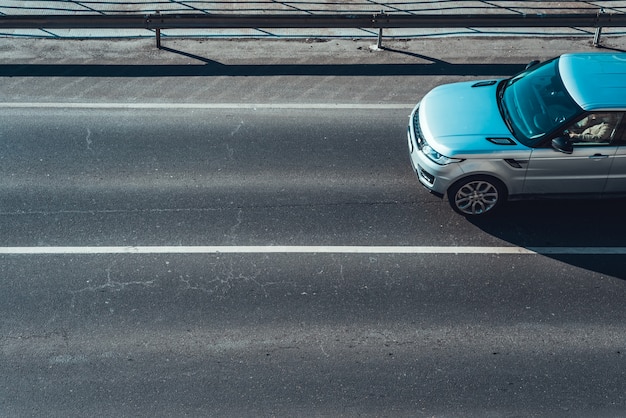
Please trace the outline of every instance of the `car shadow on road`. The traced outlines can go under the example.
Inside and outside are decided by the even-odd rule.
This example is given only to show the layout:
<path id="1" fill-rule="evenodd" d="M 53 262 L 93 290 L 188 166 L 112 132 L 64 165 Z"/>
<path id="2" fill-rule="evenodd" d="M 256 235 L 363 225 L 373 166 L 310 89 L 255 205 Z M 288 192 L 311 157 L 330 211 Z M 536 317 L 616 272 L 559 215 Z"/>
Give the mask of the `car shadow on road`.
<path id="1" fill-rule="evenodd" d="M 626 254 L 610 254 L 612 248 L 626 248 L 626 199 L 610 199 L 608 200 L 544 200 L 509 202 L 497 212 L 484 218 L 467 219 L 472 223 L 489 234 L 520 247 L 533 249 L 539 247 L 561 247 L 585 249 L 585 248 L 605 250 L 602 254 L 559 254 L 546 254 L 546 256 L 574 266 L 624 280 L 626 280 Z"/>

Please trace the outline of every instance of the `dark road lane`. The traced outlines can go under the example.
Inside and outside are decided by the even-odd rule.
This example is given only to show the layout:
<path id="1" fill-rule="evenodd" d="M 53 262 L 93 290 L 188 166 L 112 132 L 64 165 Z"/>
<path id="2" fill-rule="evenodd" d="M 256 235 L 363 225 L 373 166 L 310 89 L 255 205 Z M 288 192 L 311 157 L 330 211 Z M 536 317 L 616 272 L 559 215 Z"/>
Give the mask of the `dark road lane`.
<path id="1" fill-rule="evenodd" d="M 624 248 L 623 202 L 513 202 L 489 220 L 470 221 L 453 213 L 446 203 L 422 190 L 408 163 L 405 132 L 409 108 L 352 108 L 198 109 L 4 109 L 0 117 L 0 243 L 2 247 L 201 246 L 424 246 L 494 248 L 493 252 L 389 254 L 326 253 L 156 254 L 0 254 L 0 413 L 11 416 L 55 415 L 154 416 L 458 415 L 463 416 L 614 414 L 625 409 L 626 344 L 623 253 L 596 255 L 566 250 L 563 254 L 508 254 L 497 249 L 515 247 Z M 580 222 L 581 214 L 600 209 L 603 215 Z"/>
<path id="2" fill-rule="evenodd" d="M 450 415 L 561 415 L 573 410 L 585 415 L 616 413 L 624 407 L 624 341 L 623 282 L 539 256 L 447 255 L 208 255 L 1 256 L 2 363 L 0 367 L 3 411 L 10 415 L 38 415 L 37 411 L 52 410 L 61 415 L 139 416 L 194 415 L 300 415 L 319 414 L 412 415 L 419 413 Z"/>

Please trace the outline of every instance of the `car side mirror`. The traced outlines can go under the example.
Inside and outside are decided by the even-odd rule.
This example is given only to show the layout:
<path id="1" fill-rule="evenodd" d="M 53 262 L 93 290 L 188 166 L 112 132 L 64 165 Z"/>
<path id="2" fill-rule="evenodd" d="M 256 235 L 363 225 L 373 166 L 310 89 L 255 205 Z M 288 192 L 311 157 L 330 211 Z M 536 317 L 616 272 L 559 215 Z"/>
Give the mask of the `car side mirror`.
<path id="1" fill-rule="evenodd" d="M 552 148 L 556 150 L 557 151 L 567 154 L 572 154 L 573 152 L 573 145 L 568 136 L 561 136 L 560 137 L 553 139 L 551 145 L 552 143 Z"/>
<path id="2" fill-rule="evenodd" d="M 534 60 L 530 62 L 526 65 L 525 70 L 526 68 L 526 70 L 540 63 L 540 61 L 538 60 Z"/>

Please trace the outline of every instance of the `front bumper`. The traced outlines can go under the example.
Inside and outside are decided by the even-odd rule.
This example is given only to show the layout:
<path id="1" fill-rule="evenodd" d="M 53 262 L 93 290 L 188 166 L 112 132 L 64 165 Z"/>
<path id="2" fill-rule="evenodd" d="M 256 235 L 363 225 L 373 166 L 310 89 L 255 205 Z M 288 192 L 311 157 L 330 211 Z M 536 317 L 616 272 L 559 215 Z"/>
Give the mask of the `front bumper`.
<path id="1" fill-rule="evenodd" d="M 411 122 L 408 127 L 407 132 L 410 159 L 414 171 L 421 184 L 434 194 L 440 196 L 444 196 L 449 187 L 457 178 L 461 177 L 463 173 L 458 163 L 453 163 L 445 165 L 439 165 L 428 158 L 421 150 L 418 144 L 415 134 L 415 130 Z"/>

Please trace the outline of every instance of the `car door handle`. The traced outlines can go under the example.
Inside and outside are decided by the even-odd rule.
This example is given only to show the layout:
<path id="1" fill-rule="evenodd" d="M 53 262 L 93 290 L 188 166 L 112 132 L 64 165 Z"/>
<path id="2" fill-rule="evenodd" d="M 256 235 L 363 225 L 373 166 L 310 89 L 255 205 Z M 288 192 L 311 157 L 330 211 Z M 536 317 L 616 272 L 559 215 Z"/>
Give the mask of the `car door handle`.
<path id="1" fill-rule="evenodd" d="M 597 160 L 605 159 L 609 157 L 609 155 L 599 154 L 600 153 L 589 156 L 590 159 Z"/>

